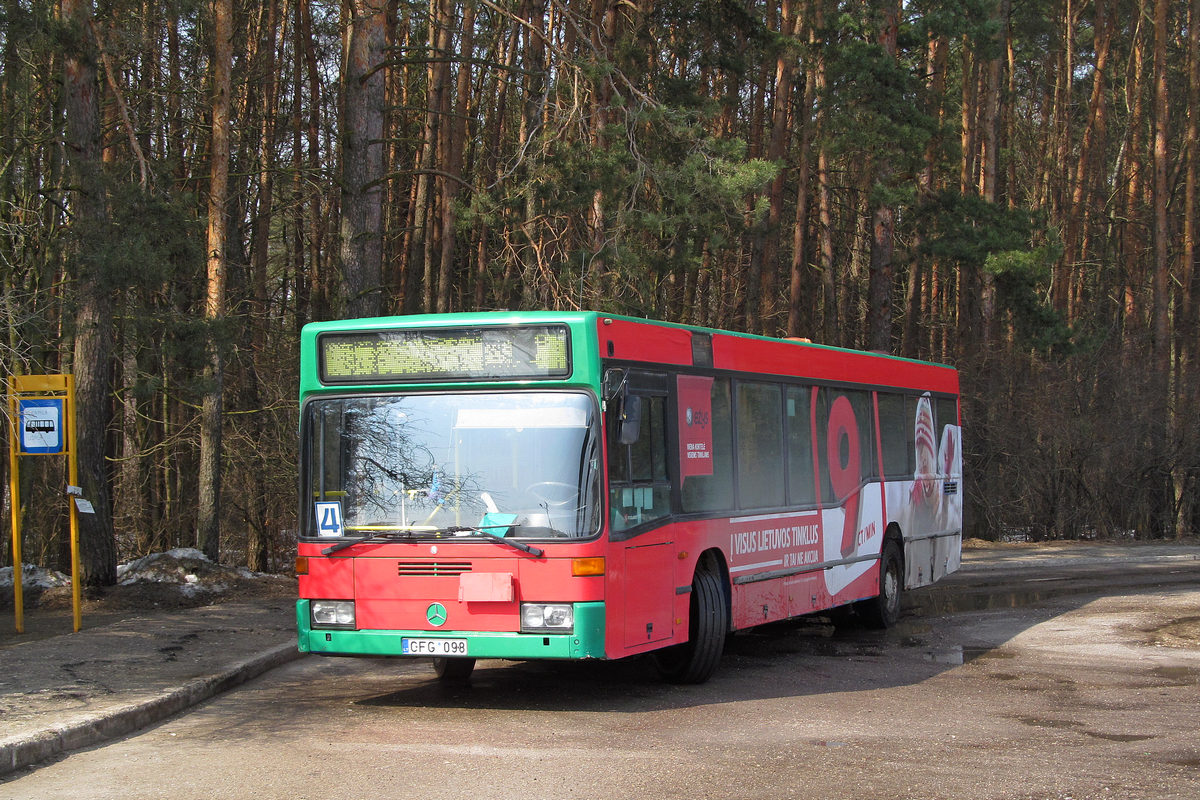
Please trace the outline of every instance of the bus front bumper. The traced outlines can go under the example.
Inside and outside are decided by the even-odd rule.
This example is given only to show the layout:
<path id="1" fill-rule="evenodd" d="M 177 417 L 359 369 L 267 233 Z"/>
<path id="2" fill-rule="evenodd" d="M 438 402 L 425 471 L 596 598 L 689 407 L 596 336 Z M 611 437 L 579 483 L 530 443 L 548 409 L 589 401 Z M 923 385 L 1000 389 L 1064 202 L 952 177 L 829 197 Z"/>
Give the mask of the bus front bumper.
<path id="1" fill-rule="evenodd" d="M 299 651 L 317 654 L 355 656 L 398 656 L 429 657 L 428 653 L 412 652 L 414 642 L 426 643 L 439 640 L 466 641 L 466 657 L 521 660 L 532 659 L 570 659 L 605 658 L 604 647 L 605 612 L 603 602 L 574 603 L 574 632 L 569 634 L 539 634 L 504 632 L 403 630 L 355 630 L 312 628 L 308 599 L 300 599 L 296 607 Z"/>

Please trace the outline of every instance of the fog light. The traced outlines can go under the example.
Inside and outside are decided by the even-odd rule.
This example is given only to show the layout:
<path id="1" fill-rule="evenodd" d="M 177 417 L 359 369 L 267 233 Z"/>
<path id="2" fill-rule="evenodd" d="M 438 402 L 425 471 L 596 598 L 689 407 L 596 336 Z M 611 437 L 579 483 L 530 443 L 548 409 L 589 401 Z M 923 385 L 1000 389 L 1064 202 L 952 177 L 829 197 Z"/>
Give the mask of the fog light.
<path id="1" fill-rule="evenodd" d="M 353 601 L 312 600 L 310 604 L 310 613 L 313 628 L 330 628 L 353 629 L 355 625 L 355 606 Z"/>
<path id="2" fill-rule="evenodd" d="M 573 606 L 569 604 L 555 604 L 525 603 L 521 606 L 521 631 L 527 633 L 573 633 Z"/>

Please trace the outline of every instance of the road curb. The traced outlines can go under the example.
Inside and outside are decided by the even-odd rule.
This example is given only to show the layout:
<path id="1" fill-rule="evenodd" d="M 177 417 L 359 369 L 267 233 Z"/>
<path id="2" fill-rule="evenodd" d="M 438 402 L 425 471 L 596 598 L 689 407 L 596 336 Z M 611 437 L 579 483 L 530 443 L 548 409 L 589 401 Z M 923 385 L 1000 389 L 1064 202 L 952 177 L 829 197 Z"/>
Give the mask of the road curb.
<path id="1" fill-rule="evenodd" d="M 236 664 L 221 672 L 195 679 L 180 687 L 117 709 L 87 716 L 20 738 L 0 741 L 0 777 L 22 768 L 50 760 L 64 753 L 120 737 L 161 721 L 306 654 L 299 652 L 294 642 L 287 642 Z"/>

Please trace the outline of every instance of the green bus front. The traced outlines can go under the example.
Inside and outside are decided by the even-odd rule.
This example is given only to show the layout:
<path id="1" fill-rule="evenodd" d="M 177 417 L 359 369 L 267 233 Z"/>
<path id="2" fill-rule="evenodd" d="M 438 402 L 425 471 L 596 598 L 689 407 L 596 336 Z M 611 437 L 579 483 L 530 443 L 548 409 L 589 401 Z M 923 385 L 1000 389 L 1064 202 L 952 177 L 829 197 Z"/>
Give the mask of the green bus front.
<path id="1" fill-rule="evenodd" d="M 478 658 L 584 658 L 605 656 L 605 563 L 600 534 L 603 479 L 600 390 L 594 316 L 532 313 L 393 318 L 307 325 L 302 336 L 301 395 L 301 493 L 297 620 L 300 650 L 323 654 L 417 656 L 468 661 Z"/>

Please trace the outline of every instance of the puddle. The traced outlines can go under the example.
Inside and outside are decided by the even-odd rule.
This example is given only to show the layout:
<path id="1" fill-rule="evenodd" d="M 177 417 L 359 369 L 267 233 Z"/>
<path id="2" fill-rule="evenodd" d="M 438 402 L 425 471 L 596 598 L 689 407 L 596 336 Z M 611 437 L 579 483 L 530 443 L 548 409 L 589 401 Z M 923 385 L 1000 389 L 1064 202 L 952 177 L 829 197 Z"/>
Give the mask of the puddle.
<path id="1" fill-rule="evenodd" d="M 961 665 L 973 662 L 978 659 L 1010 659 L 1015 658 L 1015 654 L 983 646 L 952 645 L 947 647 L 928 650 L 922 655 L 923 659 L 933 663 L 951 665 Z"/>
<path id="2" fill-rule="evenodd" d="M 926 651 L 922 656 L 923 660 L 933 663 L 950 665 L 954 666 L 963 665 L 967 659 L 966 650 L 960 646 L 953 647 L 939 650 Z"/>
<path id="3" fill-rule="evenodd" d="M 811 655 L 838 658 L 877 658 L 885 655 L 884 647 L 875 643 L 857 641 L 846 641 L 833 638 L 826 639 L 813 639 L 805 642 L 805 651 Z"/>
<path id="4" fill-rule="evenodd" d="M 1158 666 L 1150 671 L 1155 677 L 1170 681 L 1172 686 L 1188 686 L 1200 682 L 1200 670 L 1192 667 L 1180 666 Z"/>

